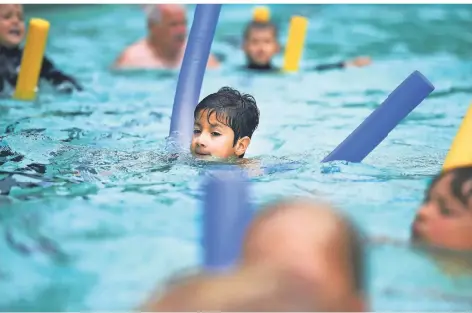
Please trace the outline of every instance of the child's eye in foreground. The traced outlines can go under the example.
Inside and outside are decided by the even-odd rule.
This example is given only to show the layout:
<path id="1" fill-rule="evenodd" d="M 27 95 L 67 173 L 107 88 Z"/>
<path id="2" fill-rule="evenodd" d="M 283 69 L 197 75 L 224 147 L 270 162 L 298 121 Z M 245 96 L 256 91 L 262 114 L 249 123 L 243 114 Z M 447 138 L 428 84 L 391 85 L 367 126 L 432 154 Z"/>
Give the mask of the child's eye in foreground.
<path id="1" fill-rule="evenodd" d="M 212 135 L 215 136 L 220 136 L 221 134 L 217 132 L 212 132 Z"/>
<path id="2" fill-rule="evenodd" d="M 440 209 L 441 215 L 446 216 L 451 216 L 453 215 L 453 211 L 450 209 L 446 207 L 442 206 Z"/>
<path id="3" fill-rule="evenodd" d="M 197 129 L 194 129 L 193 132 L 195 134 L 199 134 L 201 131 Z"/>

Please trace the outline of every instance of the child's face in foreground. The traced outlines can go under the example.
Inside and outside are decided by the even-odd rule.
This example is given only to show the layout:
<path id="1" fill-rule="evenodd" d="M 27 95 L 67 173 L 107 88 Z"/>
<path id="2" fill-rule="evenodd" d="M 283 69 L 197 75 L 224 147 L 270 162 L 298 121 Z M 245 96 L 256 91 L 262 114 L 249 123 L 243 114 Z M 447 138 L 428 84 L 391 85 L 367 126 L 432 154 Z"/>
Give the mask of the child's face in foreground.
<path id="1" fill-rule="evenodd" d="M 259 65 L 266 65 L 270 64 L 272 59 L 279 51 L 279 45 L 276 38 L 274 29 L 269 27 L 265 28 L 255 28 L 251 29 L 247 38 L 244 43 L 243 49 L 246 55 L 254 64 Z"/>
<path id="2" fill-rule="evenodd" d="M 195 118 L 193 135 L 191 145 L 191 151 L 194 156 L 201 159 L 219 158 L 226 159 L 233 157 L 238 157 L 245 153 L 250 140 L 248 137 L 240 138 L 234 146 L 234 132 L 230 127 L 218 121 L 214 112 L 208 117 L 207 110 L 203 110 L 197 114 L 196 120 Z"/>
<path id="3" fill-rule="evenodd" d="M 433 186 L 419 210 L 412 226 L 412 236 L 414 241 L 425 242 L 436 246 L 458 250 L 472 250 L 472 195 L 467 200 L 466 204 L 463 203 L 452 194 L 451 185 L 454 174 L 448 174 L 443 177 Z M 472 181 L 468 181 L 462 187 L 462 193 L 466 195 L 471 194 L 472 188 Z"/>
<path id="4" fill-rule="evenodd" d="M 18 4 L 0 4 L 0 45 L 7 47 L 15 47 L 19 45 L 23 39 L 25 30 L 25 27 L 23 17 L 23 9 L 22 5 Z"/>

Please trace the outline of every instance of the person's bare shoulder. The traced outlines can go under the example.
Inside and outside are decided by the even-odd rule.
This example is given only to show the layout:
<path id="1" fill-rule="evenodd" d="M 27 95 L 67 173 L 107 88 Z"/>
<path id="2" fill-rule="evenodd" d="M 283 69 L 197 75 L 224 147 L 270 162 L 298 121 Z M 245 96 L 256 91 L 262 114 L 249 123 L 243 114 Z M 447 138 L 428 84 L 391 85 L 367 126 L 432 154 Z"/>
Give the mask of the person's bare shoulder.
<path id="1" fill-rule="evenodd" d="M 143 55 L 147 52 L 145 51 L 146 47 L 143 39 L 133 44 L 125 49 L 114 63 L 113 67 L 118 69 L 123 68 L 128 68 L 132 67 L 141 66 Z"/>

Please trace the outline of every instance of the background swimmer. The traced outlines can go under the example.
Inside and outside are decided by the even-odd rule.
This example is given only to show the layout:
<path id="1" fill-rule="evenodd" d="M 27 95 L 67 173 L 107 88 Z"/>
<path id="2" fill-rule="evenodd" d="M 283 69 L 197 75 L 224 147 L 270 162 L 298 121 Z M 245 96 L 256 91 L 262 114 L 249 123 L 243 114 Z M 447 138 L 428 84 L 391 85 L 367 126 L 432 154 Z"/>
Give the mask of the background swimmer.
<path id="1" fill-rule="evenodd" d="M 23 6 L 20 4 L 0 4 L 0 94 L 11 96 L 16 86 L 17 81 L 22 58 L 23 50 L 20 45 L 24 38 L 25 34 L 25 24 L 23 14 Z M 40 77 L 55 86 L 58 91 L 70 92 L 74 90 L 83 90 L 83 88 L 73 77 L 69 76 L 58 70 L 48 58 L 44 57 L 40 73 Z"/>
<path id="2" fill-rule="evenodd" d="M 187 39 L 187 20 L 185 6 L 177 4 L 156 4 L 143 6 L 147 17 L 147 28 L 148 36 L 125 49 L 114 64 L 114 68 L 139 68 L 143 69 L 158 68 L 176 68 L 180 66 L 183 60 Z M 218 60 L 211 54 L 208 61 L 208 67 L 213 68 L 219 65 Z"/>
<path id="3" fill-rule="evenodd" d="M 280 46 L 278 38 L 278 28 L 273 22 L 261 22 L 253 21 L 248 23 L 244 31 L 242 48 L 245 54 L 247 62 L 244 68 L 255 70 L 279 70 L 279 68 L 273 66 L 272 60 L 280 51 Z M 352 60 L 340 62 L 332 64 L 324 64 L 316 66 L 314 69 L 318 71 L 333 69 L 339 69 L 349 67 L 360 67 L 369 65 L 372 60 L 368 57 L 359 57 Z"/>

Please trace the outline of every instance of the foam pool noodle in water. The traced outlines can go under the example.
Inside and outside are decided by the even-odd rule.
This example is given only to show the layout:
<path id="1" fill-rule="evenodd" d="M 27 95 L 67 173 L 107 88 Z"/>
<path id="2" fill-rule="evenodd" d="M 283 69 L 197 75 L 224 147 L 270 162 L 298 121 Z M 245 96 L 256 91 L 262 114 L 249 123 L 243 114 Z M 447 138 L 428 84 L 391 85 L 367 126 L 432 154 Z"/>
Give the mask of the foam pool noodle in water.
<path id="1" fill-rule="evenodd" d="M 458 167 L 465 166 L 472 166 L 472 103 L 468 109 L 454 139 L 452 143 L 449 151 L 445 159 L 443 166 L 443 171 Z"/>
<path id="2" fill-rule="evenodd" d="M 203 232 L 204 264 L 205 268 L 210 271 L 223 271 L 227 270 L 238 262 L 241 253 L 242 245 L 246 230 L 253 216 L 253 212 L 249 198 L 250 192 L 246 173 L 241 170 L 235 170 L 228 166 L 216 167 L 206 178 L 203 186 L 204 190 Z"/>
<path id="3" fill-rule="evenodd" d="M 294 72 L 298 71 L 300 62 L 302 56 L 305 40 L 308 24 L 308 20 L 301 16 L 294 16 L 291 20 L 285 52 L 283 70 L 287 72 Z"/>
<path id="4" fill-rule="evenodd" d="M 268 22 L 270 19 L 270 11 L 268 7 L 256 7 L 253 12 L 253 21 L 260 22 Z"/>
<path id="5" fill-rule="evenodd" d="M 174 143 L 177 143 L 177 147 L 188 149 L 192 136 L 193 130 L 194 110 L 199 101 L 200 93 L 213 39 L 221 10 L 221 4 L 197 4 L 195 11 L 194 18 L 190 31 L 180 71 L 175 94 L 170 126 L 169 135 L 173 143 L 169 148 L 174 149 Z"/>
<path id="6" fill-rule="evenodd" d="M 34 18 L 30 20 L 28 33 L 27 35 L 25 47 L 23 52 L 21 64 L 15 91 L 13 97 L 18 100 L 31 101 L 35 99 L 37 87 L 38 83 L 48 36 L 50 25 L 48 21 L 42 19 Z"/>
<path id="7" fill-rule="evenodd" d="M 410 75 L 388 96 L 386 100 L 369 115 L 351 134 L 328 155 L 321 162 L 341 161 L 354 162 L 361 162 L 388 136 L 390 132 L 434 90 L 434 86 L 417 70 Z"/>

